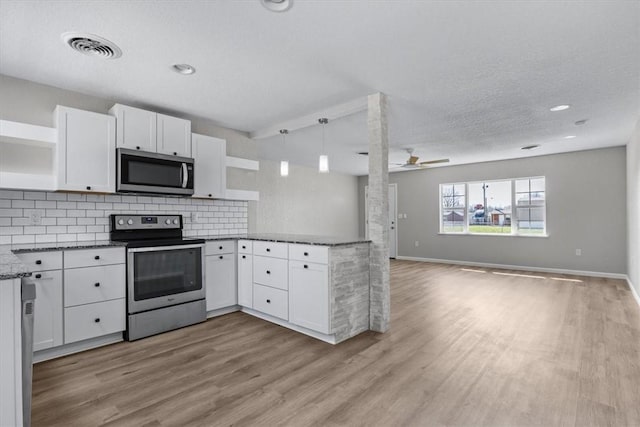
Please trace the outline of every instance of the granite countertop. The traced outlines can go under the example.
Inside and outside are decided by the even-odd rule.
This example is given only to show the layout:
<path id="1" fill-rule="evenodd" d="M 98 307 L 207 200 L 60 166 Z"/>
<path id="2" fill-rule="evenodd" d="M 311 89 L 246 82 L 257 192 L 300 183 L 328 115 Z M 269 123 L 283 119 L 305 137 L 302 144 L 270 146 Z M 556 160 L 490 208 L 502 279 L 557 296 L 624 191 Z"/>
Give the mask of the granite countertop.
<path id="1" fill-rule="evenodd" d="M 75 249 L 87 249 L 114 246 L 125 246 L 122 242 L 106 240 L 100 241 L 62 242 L 4 245 L 0 245 L 0 280 L 12 279 L 31 276 L 31 272 L 19 259 L 15 254 L 33 252 Z"/>
<path id="2" fill-rule="evenodd" d="M 12 279 L 31 276 L 31 272 L 19 259 L 15 254 L 43 251 L 78 249 L 87 249 L 112 246 L 124 246 L 123 242 L 103 240 L 101 241 L 71 242 L 61 242 L 7 245 L 0 245 L 0 280 Z M 252 240 L 276 242 L 330 246 L 337 246 L 363 243 L 367 243 L 371 241 L 363 238 L 350 238 L 326 236 L 322 236 L 287 234 L 260 234 L 221 235 L 209 236 L 195 236 L 189 237 L 203 239 L 211 241 L 222 240 Z"/>
<path id="3" fill-rule="evenodd" d="M 349 238 L 333 236 L 322 236 L 306 235 L 271 233 L 259 233 L 255 234 L 229 235 L 203 236 L 196 236 L 210 241 L 223 240 L 252 240 L 276 242 L 330 246 L 337 246 L 364 243 L 370 243 L 370 240 L 362 238 Z"/>

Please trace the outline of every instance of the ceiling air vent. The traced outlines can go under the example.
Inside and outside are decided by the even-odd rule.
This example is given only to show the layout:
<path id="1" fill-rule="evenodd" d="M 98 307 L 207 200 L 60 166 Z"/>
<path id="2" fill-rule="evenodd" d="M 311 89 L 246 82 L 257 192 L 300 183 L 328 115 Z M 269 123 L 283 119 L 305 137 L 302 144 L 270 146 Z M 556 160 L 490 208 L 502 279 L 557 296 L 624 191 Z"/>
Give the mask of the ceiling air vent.
<path id="1" fill-rule="evenodd" d="M 122 55 L 122 51 L 112 42 L 103 38 L 92 34 L 71 32 L 62 34 L 62 40 L 69 46 L 76 51 L 86 55 L 95 56 L 104 59 L 114 59 L 118 58 Z"/>

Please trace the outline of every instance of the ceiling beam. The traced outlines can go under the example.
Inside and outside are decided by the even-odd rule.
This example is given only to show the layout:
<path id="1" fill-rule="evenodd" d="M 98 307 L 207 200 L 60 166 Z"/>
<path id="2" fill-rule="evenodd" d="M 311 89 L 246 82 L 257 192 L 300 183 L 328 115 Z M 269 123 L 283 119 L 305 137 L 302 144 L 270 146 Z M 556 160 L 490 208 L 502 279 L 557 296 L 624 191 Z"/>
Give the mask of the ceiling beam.
<path id="1" fill-rule="evenodd" d="M 281 122 L 265 128 L 254 131 L 249 133 L 250 138 L 255 139 L 261 139 L 279 135 L 281 129 L 288 129 L 290 132 L 311 126 L 318 125 L 318 118 L 326 118 L 330 121 L 351 115 L 363 111 L 367 111 L 367 103 L 368 97 L 357 98 L 357 99 L 322 110 L 311 114 Z"/>

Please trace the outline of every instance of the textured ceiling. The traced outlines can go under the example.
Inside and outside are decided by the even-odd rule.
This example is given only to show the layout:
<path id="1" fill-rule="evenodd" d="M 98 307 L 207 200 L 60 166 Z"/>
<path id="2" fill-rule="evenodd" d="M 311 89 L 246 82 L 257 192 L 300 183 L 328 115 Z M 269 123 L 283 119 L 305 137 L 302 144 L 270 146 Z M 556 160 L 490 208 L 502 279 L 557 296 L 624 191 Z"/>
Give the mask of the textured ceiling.
<path id="1" fill-rule="evenodd" d="M 255 0 L 217 1 L 0 1 L 0 73 L 115 100 L 207 118 L 228 127 L 251 132 L 379 91 L 389 95 L 391 161 L 400 163 L 408 158 L 404 148 L 413 147 L 422 160 L 449 157 L 454 164 L 536 155 L 626 144 L 640 112 L 640 1 L 433 2 L 398 1 L 297 1 L 287 13 L 270 13 Z M 367 150 L 366 115 L 361 113 L 328 123 L 326 143 L 332 170 L 365 175 L 368 160 L 355 152 Z M 294 164 L 315 165 L 322 139 L 319 125 L 291 133 L 284 148 L 280 136 L 259 141 L 262 156 L 276 160 L 286 155 Z M 124 51 L 121 59 L 106 61 L 74 53 L 60 41 L 61 33 L 72 30 L 90 32 L 114 41 Z M 198 73 L 189 77 L 176 74 L 169 67 L 176 62 L 194 64 Z M 548 108 L 558 104 L 571 104 L 571 109 L 553 114 Z M 525 153 L 519 147 L 540 143 L 541 149 Z M 588 119 L 584 126 L 574 126 L 574 121 Z"/>

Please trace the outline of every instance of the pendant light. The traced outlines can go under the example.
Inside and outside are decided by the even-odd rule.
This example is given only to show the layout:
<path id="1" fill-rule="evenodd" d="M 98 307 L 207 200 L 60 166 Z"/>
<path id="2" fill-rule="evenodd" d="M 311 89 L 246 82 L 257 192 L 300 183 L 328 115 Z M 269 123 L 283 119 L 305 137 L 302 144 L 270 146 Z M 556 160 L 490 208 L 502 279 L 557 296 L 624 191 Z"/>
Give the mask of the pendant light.
<path id="1" fill-rule="evenodd" d="M 328 122 L 328 118 L 321 118 L 317 120 L 322 126 L 322 149 L 321 153 L 319 157 L 319 173 L 328 173 L 329 171 L 328 157 L 325 153 L 326 153 L 325 148 L 325 126 Z"/>
<path id="2" fill-rule="evenodd" d="M 288 176 L 289 170 L 289 164 L 287 160 L 282 160 L 280 163 L 280 175 L 284 177 Z M 286 140 L 286 135 L 289 133 L 287 129 L 282 129 L 279 131 L 282 136 L 283 142 L 283 146 L 285 146 Z"/>

